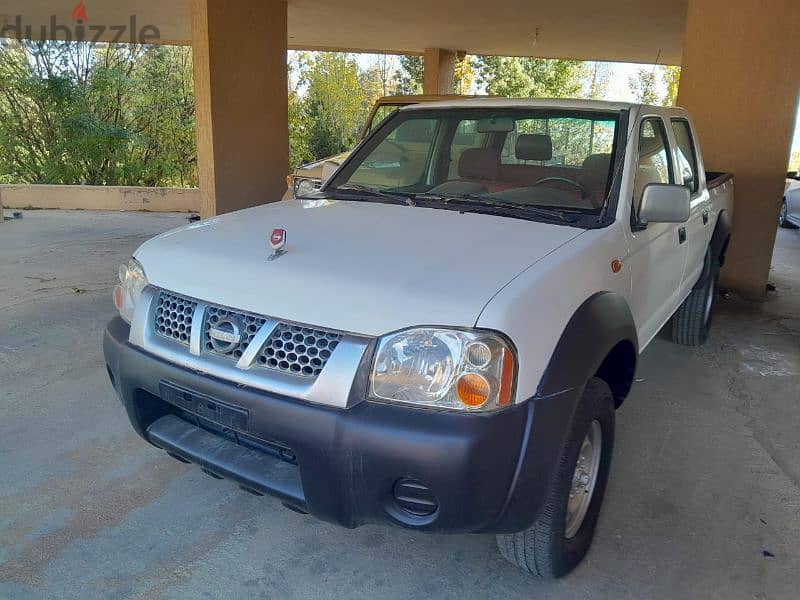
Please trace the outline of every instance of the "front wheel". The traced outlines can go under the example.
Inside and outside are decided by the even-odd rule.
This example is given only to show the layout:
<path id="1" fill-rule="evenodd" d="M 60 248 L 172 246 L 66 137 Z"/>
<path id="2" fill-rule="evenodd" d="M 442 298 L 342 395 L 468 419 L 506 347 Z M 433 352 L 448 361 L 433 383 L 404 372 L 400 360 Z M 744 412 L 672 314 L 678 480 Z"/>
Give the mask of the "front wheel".
<path id="1" fill-rule="evenodd" d="M 604 495 L 610 467 L 614 441 L 614 404 L 611 392 L 606 382 L 598 378 L 592 378 L 587 384 L 572 424 L 571 432 L 564 446 L 555 479 L 540 516 L 530 528 L 518 533 L 497 535 L 497 541 L 501 554 L 510 562 L 528 573 L 541 578 L 561 577 L 573 570 L 586 554 L 591 544 Z"/>

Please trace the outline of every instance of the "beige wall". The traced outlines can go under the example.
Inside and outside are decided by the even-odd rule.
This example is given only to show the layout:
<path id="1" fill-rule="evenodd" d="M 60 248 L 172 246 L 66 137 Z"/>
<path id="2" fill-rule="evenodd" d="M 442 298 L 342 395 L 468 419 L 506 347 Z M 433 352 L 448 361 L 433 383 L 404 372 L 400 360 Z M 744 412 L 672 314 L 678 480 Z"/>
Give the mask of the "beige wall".
<path id="1" fill-rule="evenodd" d="M 800 88 L 800 0 L 690 0 L 678 104 L 693 113 L 707 169 L 733 172 L 735 177 L 735 211 L 733 235 L 727 265 L 722 274 L 722 283 L 754 299 L 764 298 L 773 248 Z"/>
<path id="2" fill-rule="evenodd" d="M 123 210 L 131 211 L 142 210 L 157 212 L 199 212 L 200 200 L 199 190 L 195 188 L 157 188 L 102 186 L 21 185 L 0 185 L 0 205 L 8 209 L 16 209 L 29 207 L 54 209 Z"/>

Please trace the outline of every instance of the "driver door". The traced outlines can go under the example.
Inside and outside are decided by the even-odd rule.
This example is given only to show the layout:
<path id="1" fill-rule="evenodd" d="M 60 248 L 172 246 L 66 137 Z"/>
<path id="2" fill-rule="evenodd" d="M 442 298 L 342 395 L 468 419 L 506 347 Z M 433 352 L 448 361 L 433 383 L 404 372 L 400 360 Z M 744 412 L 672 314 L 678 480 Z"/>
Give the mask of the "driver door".
<path id="1" fill-rule="evenodd" d="M 651 340 L 676 309 L 681 299 L 681 283 L 688 250 L 685 223 L 655 223 L 643 224 L 638 221 L 638 211 L 644 189 L 648 183 L 675 183 L 674 166 L 665 124 L 661 116 L 648 116 L 641 120 L 638 131 L 638 153 L 633 187 L 630 254 L 626 261 L 631 269 L 631 309 L 640 334 L 639 342 L 642 347 Z"/>

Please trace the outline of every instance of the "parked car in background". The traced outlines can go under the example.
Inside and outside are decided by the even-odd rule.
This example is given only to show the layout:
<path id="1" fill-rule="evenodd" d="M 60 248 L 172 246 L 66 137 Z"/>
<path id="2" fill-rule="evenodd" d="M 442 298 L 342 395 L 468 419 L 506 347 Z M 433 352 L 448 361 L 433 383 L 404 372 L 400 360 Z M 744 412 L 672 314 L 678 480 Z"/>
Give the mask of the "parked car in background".
<path id="1" fill-rule="evenodd" d="M 283 199 L 288 199 L 314 191 L 320 187 L 324 178 L 323 172 L 327 162 L 329 169 L 333 170 L 341 164 L 349 155 L 351 151 L 347 151 L 342 153 L 299 166 L 294 173 L 287 177 L 287 191 Z M 376 128 L 388 115 L 402 107 L 425 102 L 434 102 L 466 97 L 455 95 L 402 95 L 400 96 L 388 96 L 378 99 L 371 110 L 369 115 L 356 140 L 357 144 Z"/>
<path id="2" fill-rule="evenodd" d="M 495 534 L 503 557 L 540 578 L 566 575 L 583 559 L 592 541 L 610 471 L 617 412 L 633 385 L 638 356 L 666 324 L 675 343 L 696 347 L 708 337 L 718 278 L 730 237 L 734 181 L 727 173 L 706 173 L 691 118 L 681 109 L 579 100 L 450 100 L 403 107 L 373 131 L 318 190 L 295 200 L 270 203 L 184 226 L 146 241 L 120 270 L 113 298 L 120 313 L 105 330 L 104 350 L 109 376 L 135 431 L 150 443 L 218 478 L 229 478 L 250 492 L 276 496 L 288 507 L 346 527 L 383 522 L 418 530 Z"/>
<path id="3" fill-rule="evenodd" d="M 788 172 L 779 215 L 779 223 L 781 227 L 788 228 L 795 228 L 800 227 L 800 175 L 796 172 Z"/>

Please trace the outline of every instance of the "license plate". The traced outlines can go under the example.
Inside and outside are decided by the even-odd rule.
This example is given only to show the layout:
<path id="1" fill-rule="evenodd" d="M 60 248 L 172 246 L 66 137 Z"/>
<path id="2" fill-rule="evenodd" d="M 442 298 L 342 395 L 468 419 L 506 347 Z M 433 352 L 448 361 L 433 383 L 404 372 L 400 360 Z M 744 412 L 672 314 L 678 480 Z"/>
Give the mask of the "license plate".
<path id="1" fill-rule="evenodd" d="M 249 411 L 241 407 L 162 381 L 160 385 L 161 398 L 171 404 L 224 427 L 243 432 L 249 432 Z"/>

